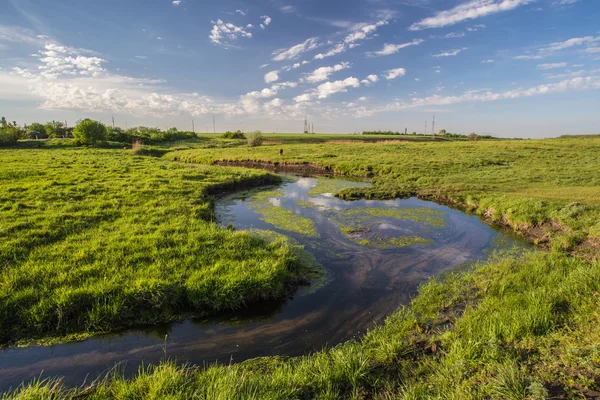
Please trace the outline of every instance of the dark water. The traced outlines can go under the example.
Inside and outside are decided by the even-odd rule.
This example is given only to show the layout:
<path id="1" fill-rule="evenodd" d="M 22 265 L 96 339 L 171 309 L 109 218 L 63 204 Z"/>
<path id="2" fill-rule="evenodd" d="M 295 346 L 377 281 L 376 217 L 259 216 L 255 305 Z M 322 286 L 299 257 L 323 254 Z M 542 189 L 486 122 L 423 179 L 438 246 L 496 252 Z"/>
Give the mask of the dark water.
<path id="1" fill-rule="evenodd" d="M 327 271 L 326 277 L 309 287 L 303 288 L 291 299 L 268 303 L 236 314 L 208 320 L 182 322 L 148 330 L 135 330 L 76 343 L 44 347 L 0 350 L 0 392 L 36 377 L 64 376 L 66 384 L 75 385 L 92 380 L 119 363 L 126 374 L 134 374 L 140 365 L 159 362 L 166 357 L 200 365 L 215 362 L 237 362 L 259 356 L 282 355 L 295 356 L 332 346 L 362 334 L 375 323 L 379 323 L 399 306 L 408 302 L 420 283 L 431 276 L 467 263 L 486 258 L 492 250 L 525 245 L 520 240 L 491 228 L 475 217 L 437 204 L 412 198 L 404 200 L 346 202 L 325 194 L 308 194 L 318 183 L 317 179 L 301 178 L 289 181 L 279 188 L 280 192 L 259 200 L 250 193 L 244 193 L 218 201 L 217 212 L 223 225 L 231 224 L 240 229 L 272 230 L 286 235 L 305 247 Z M 263 220 L 265 212 L 278 207 L 291 210 L 293 215 L 276 221 L 277 228 Z M 298 216 L 312 220 L 316 236 L 307 236 L 296 232 Z M 342 234 L 339 227 L 355 223 L 357 228 L 349 235 Z M 390 240 L 408 238 L 403 247 L 389 246 Z M 360 215 L 362 209 L 371 210 L 371 215 Z M 417 236 L 421 239 L 416 244 L 410 241 Z M 330 186 L 341 181 L 325 181 Z"/>

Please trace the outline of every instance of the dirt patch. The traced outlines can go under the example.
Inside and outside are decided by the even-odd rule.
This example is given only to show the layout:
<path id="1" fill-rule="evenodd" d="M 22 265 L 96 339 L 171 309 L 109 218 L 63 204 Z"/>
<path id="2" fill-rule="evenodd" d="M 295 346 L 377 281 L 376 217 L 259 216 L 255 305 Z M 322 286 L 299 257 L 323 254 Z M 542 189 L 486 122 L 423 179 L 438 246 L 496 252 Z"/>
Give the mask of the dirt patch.
<path id="1" fill-rule="evenodd" d="M 250 160 L 220 160 L 214 162 L 213 165 L 242 167 L 253 168 L 257 168 L 275 172 L 285 172 L 302 173 L 320 175 L 333 175 L 337 174 L 333 168 L 329 167 L 323 167 L 318 165 L 307 163 L 274 162 L 270 161 Z"/>
<path id="2" fill-rule="evenodd" d="M 600 260 L 600 240 L 593 238 L 588 238 L 578 245 L 574 251 L 573 250 L 573 255 L 588 261 L 595 262 Z"/>

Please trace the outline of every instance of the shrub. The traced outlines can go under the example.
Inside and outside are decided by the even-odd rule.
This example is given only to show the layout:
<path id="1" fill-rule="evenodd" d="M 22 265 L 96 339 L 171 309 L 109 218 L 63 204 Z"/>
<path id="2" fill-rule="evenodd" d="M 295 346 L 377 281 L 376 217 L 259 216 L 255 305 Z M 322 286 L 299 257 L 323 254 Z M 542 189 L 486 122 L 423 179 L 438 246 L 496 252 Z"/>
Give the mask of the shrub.
<path id="1" fill-rule="evenodd" d="M 239 130 L 235 132 L 227 131 L 224 135 L 223 133 L 222 138 L 229 139 L 246 139 L 246 136 Z"/>
<path id="2" fill-rule="evenodd" d="M 247 138 L 248 144 L 250 147 L 254 147 L 262 145 L 263 141 L 262 132 L 257 130 L 252 132 L 248 133 Z"/>
<path id="3" fill-rule="evenodd" d="M 77 142 L 81 144 L 88 145 L 95 145 L 99 142 L 102 142 L 106 140 L 106 135 L 107 133 L 106 128 L 101 122 L 95 121 L 89 119 L 85 119 L 78 124 L 74 129 L 73 134 Z"/>

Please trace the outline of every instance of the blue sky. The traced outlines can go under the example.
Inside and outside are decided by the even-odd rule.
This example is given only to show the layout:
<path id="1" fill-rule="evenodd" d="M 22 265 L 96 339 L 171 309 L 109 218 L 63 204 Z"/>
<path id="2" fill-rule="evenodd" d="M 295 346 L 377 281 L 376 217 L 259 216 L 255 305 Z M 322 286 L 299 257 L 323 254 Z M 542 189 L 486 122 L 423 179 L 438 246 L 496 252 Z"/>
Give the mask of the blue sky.
<path id="1" fill-rule="evenodd" d="M 192 119 L 198 131 L 212 130 L 213 115 L 219 131 L 240 129 L 270 132 L 300 132 L 306 114 L 317 132 L 346 133 L 369 129 L 424 131 L 426 120 L 430 132 L 432 116 L 436 115 L 436 128 L 461 133 L 477 132 L 509 137 L 547 137 L 570 133 L 600 133 L 600 0 L 246 0 L 209 2 L 197 0 L 0 0 L 0 113 L 21 123 L 66 119 L 71 125 L 84 116 L 109 122 L 113 115 L 119 126 L 141 125 L 190 129 Z"/>

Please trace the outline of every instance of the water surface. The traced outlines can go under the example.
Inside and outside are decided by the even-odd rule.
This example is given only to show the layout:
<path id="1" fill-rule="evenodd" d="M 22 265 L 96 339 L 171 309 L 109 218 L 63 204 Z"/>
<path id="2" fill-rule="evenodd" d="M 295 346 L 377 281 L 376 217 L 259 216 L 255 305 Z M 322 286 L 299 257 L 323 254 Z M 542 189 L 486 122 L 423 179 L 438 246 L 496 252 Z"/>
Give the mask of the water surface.
<path id="1" fill-rule="evenodd" d="M 383 322 L 384 318 L 413 296 L 419 284 L 429 277 L 462 265 L 487 258 L 493 250 L 525 245 L 519 239 L 491 228 L 476 217 L 437 204 L 416 199 L 381 201 L 364 200 L 349 202 L 334 198 L 331 193 L 344 187 L 362 184 L 322 178 L 288 178 L 278 187 L 239 193 L 217 201 L 216 210 L 220 223 L 232 226 L 239 230 L 270 231 L 285 235 L 295 243 L 303 246 L 325 270 L 325 274 L 310 286 L 301 289 L 290 299 L 270 302 L 233 314 L 202 320 L 191 320 L 148 329 L 140 329 L 95 338 L 82 342 L 45 347 L 13 348 L 0 351 L 0 391 L 40 376 L 65 376 L 66 384 L 79 385 L 85 380 L 92 380 L 118 363 L 126 374 L 133 374 L 141 364 L 156 363 L 167 357 L 197 364 L 220 362 L 239 362 L 249 358 L 274 355 L 297 356 L 337 344 L 362 334 L 374 324 Z"/>

